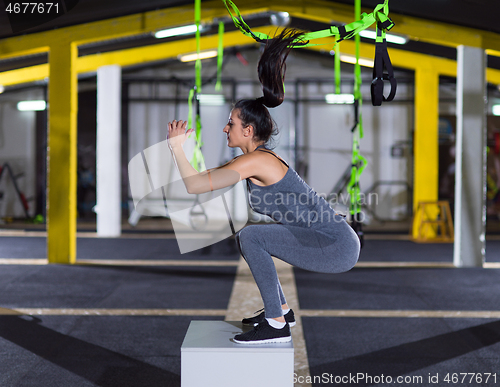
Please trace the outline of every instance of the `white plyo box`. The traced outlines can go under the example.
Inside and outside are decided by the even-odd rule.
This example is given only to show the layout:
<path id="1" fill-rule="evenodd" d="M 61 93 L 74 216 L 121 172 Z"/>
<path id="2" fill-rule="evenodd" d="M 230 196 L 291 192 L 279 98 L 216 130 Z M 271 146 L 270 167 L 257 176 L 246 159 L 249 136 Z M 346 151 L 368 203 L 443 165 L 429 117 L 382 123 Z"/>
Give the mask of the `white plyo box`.
<path id="1" fill-rule="evenodd" d="M 293 387 L 294 357 L 293 342 L 265 344 L 251 344 L 245 345 L 236 343 L 232 340 L 234 336 L 249 329 L 243 328 L 241 322 L 215 321 L 191 321 L 191 322 L 181 347 L 181 387 L 253 387 L 257 385 L 279 387 Z"/>

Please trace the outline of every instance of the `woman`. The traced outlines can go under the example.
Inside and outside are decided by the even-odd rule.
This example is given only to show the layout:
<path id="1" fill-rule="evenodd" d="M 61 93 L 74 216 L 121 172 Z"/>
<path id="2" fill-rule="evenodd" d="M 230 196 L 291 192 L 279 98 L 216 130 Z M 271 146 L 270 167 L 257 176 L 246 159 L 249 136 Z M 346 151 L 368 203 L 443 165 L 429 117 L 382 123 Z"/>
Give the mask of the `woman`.
<path id="1" fill-rule="evenodd" d="M 201 193 L 229 186 L 243 179 L 247 180 L 249 203 L 253 210 L 269 216 L 278 223 L 272 224 L 247 226 L 236 234 L 236 240 L 242 255 L 248 263 L 263 299 L 264 312 L 252 318 L 243 319 L 243 324 L 255 326 L 252 330 L 234 337 L 235 343 L 254 344 L 291 341 L 290 326 L 295 325 L 293 311 L 288 308 L 271 256 L 277 257 L 290 264 L 306 270 L 327 273 L 338 273 L 350 270 L 357 262 L 360 247 L 358 237 L 342 216 L 335 213 L 328 203 L 309 187 L 287 163 L 265 146 L 275 131 L 275 125 L 268 109 L 280 105 L 284 99 L 284 89 L 285 59 L 296 41 L 300 41 L 301 33 L 295 31 L 285 30 L 282 34 L 268 41 L 258 66 L 259 79 L 263 86 L 264 96 L 253 100 L 241 100 L 237 102 L 231 112 L 228 124 L 224 127 L 229 147 L 239 147 L 244 153 L 221 167 L 199 173 L 190 165 L 182 148 L 183 144 L 193 129 L 186 131 L 186 121 L 174 121 L 168 124 L 168 141 L 180 172 L 189 193 Z"/>

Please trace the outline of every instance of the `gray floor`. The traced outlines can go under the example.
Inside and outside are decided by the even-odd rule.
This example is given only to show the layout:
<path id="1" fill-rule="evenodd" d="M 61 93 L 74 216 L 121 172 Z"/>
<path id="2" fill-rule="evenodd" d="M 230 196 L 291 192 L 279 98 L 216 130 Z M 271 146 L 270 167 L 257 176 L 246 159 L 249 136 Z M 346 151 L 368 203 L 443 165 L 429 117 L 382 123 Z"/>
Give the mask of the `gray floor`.
<path id="1" fill-rule="evenodd" d="M 14 387 L 21 386 L 180 386 L 180 346 L 190 321 L 194 319 L 223 320 L 223 316 L 2 316 L 0 320 L 0 386 Z M 311 375 L 317 377 L 315 385 L 349 385 L 320 382 L 323 375 L 345 376 L 351 374 L 422 377 L 425 382 L 399 385 L 463 385 L 443 382 L 446 373 L 461 372 L 489 373 L 498 371 L 500 364 L 500 320 L 485 318 L 400 318 L 302 317 Z M 0 265 L 0 308 L 94 308 L 227 309 L 237 266 L 132 266 Z M 356 268 L 347 273 L 330 275 L 294 270 L 301 309 L 338 310 L 364 309 L 373 310 L 464 310 L 497 311 L 500 299 L 500 271 L 496 269 Z M 210 249 L 180 256 L 174 239 L 107 239 L 79 238 L 77 257 L 91 259 L 225 260 L 231 263 L 240 259 L 233 245 L 225 241 Z M 452 244 L 418 244 L 407 241 L 367 240 L 360 261 L 411 261 L 452 262 Z M 45 239 L 36 237 L 0 237 L 0 258 L 45 258 Z M 500 241 L 487 241 L 487 261 L 500 261 Z M 439 384 L 429 383 L 428 378 L 437 374 L 441 379 Z M 386 384 L 361 380 L 355 385 L 382 385 Z M 492 379 L 487 383 L 476 383 L 472 385 L 494 386 Z"/>

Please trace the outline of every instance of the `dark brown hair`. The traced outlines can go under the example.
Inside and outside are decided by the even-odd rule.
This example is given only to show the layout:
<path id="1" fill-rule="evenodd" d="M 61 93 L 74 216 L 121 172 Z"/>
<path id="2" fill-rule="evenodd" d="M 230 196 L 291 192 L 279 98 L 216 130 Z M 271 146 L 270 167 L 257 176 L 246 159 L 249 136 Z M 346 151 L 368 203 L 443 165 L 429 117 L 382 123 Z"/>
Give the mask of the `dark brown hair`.
<path id="1" fill-rule="evenodd" d="M 286 68 L 285 62 L 289 53 L 294 46 L 304 44 L 302 38 L 303 32 L 291 29 L 284 29 L 281 33 L 273 38 L 266 41 L 265 47 L 258 64 L 258 72 L 259 80 L 263 87 L 263 96 L 256 99 L 247 99 L 238 101 L 234 106 L 234 109 L 239 109 L 238 115 L 242 122 L 243 126 L 253 125 L 254 131 L 254 138 L 259 141 L 268 142 L 272 136 L 278 133 L 277 127 L 268 110 L 266 107 L 273 108 L 278 106 L 284 102 L 284 83 Z"/>
<path id="2" fill-rule="evenodd" d="M 271 108 L 279 106 L 284 101 L 284 83 L 286 68 L 286 60 L 292 48 L 299 43 L 304 43 L 301 39 L 303 32 L 292 29 L 284 29 L 280 34 L 272 39 L 267 40 L 263 53 L 258 64 L 258 72 L 259 80 L 263 87 L 263 92 L 264 96 L 259 99 L 266 106 Z"/>

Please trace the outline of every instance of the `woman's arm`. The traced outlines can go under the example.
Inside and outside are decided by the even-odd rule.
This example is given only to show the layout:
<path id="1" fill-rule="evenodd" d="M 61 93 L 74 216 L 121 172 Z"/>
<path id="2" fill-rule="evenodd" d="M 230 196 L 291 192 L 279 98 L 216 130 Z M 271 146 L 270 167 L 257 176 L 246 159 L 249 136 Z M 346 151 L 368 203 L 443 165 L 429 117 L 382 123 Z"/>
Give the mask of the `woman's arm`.
<path id="1" fill-rule="evenodd" d="M 174 121 L 168 124 L 168 135 L 167 140 L 176 164 L 189 194 L 198 194 L 208 192 L 230 186 L 249 176 L 249 163 L 240 161 L 241 158 L 234 159 L 220 167 L 199 173 L 189 162 L 182 147 L 186 140 L 193 131 L 193 129 L 186 131 L 187 121 Z"/>

